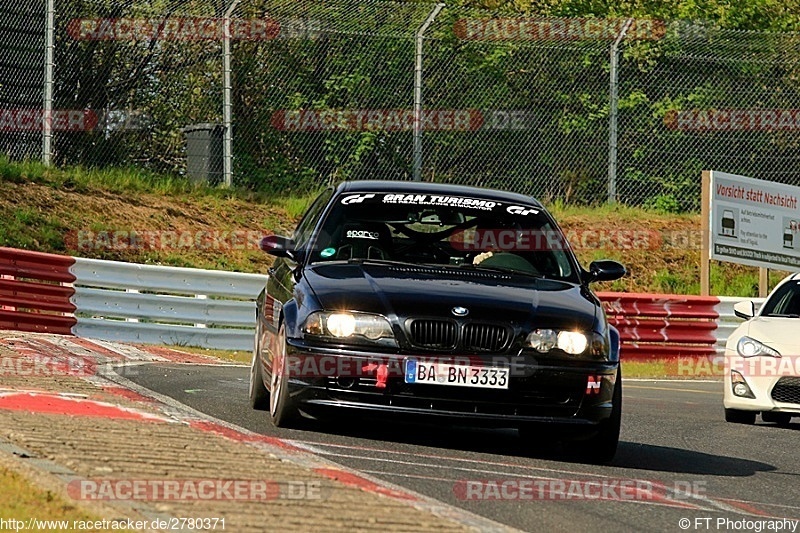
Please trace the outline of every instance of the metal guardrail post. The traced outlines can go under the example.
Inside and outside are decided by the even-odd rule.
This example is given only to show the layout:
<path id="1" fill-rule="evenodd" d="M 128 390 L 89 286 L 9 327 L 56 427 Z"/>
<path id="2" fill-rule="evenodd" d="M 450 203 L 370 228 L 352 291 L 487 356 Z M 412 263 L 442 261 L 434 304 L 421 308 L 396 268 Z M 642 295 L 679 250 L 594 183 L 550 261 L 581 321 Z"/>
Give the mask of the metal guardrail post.
<path id="1" fill-rule="evenodd" d="M 238 5 L 240 0 L 233 0 L 226 11 L 224 17 L 223 52 L 223 122 L 224 126 L 223 139 L 223 179 L 225 186 L 232 187 L 232 94 L 231 69 L 230 17 L 233 11 Z"/>
<path id="2" fill-rule="evenodd" d="M 618 85 L 619 63 L 619 47 L 634 19 L 628 19 L 610 49 L 610 69 L 609 76 L 610 80 L 609 109 L 609 145 L 608 168 L 608 203 L 616 203 L 617 159 L 618 112 Z"/>
<path id="3" fill-rule="evenodd" d="M 52 148 L 52 121 L 53 99 L 53 77 L 54 55 L 54 34 L 55 0 L 47 0 L 46 13 L 45 43 L 45 62 L 43 106 L 43 119 L 42 130 L 43 134 L 42 143 L 42 163 L 48 166 L 51 162 Z"/>
<path id="4" fill-rule="evenodd" d="M 414 155 L 413 166 L 413 181 L 422 181 L 422 123 L 421 119 L 422 111 L 423 56 L 424 40 L 424 34 L 446 4 L 438 3 L 433 9 L 426 19 L 416 32 L 415 39 L 414 106 L 413 154 Z"/>

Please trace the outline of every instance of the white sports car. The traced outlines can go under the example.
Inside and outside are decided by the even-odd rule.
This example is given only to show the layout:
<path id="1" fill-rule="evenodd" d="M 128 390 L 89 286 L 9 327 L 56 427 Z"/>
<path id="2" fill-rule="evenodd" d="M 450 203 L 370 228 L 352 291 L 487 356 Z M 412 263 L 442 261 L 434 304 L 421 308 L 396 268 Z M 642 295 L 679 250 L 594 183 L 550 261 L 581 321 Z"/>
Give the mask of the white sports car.
<path id="1" fill-rule="evenodd" d="M 763 421 L 787 425 L 793 416 L 800 416 L 800 273 L 788 276 L 772 291 L 757 313 L 754 302 L 746 301 L 735 304 L 734 313 L 745 320 L 727 340 L 725 353 L 724 394 L 725 420 L 731 423 L 753 424 L 759 411 Z"/>

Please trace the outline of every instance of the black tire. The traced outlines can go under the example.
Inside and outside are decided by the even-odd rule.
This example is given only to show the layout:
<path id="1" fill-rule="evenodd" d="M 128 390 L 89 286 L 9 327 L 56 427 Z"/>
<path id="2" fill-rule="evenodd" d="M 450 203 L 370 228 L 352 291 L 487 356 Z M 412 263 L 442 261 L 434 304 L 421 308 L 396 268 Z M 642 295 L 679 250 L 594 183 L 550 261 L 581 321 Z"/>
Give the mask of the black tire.
<path id="1" fill-rule="evenodd" d="M 269 416 L 273 425 L 277 427 L 296 427 L 300 419 L 300 415 L 289 393 L 288 374 L 288 367 L 286 353 L 286 338 L 285 327 L 282 323 L 278 332 L 277 349 L 273 356 L 272 374 L 270 381 L 270 397 Z"/>
<path id="2" fill-rule="evenodd" d="M 604 464 L 612 461 L 617 451 L 621 426 L 622 400 L 622 387 L 621 370 L 618 370 L 612 400 L 612 412 L 609 418 L 601 422 L 598 430 L 591 438 L 575 443 L 580 446 L 579 454 L 584 461 L 595 464 Z"/>
<path id="3" fill-rule="evenodd" d="M 756 415 L 756 411 L 747 411 L 725 408 L 725 421 L 731 423 L 750 425 L 755 424 Z"/>
<path id="4" fill-rule="evenodd" d="M 792 416 L 788 413 L 774 412 L 762 412 L 761 417 L 764 422 L 770 423 L 774 423 L 780 426 L 787 426 L 790 424 Z"/>
<path id="5" fill-rule="evenodd" d="M 262 365 L 261 344 L 261 327 L 259 323 L 257 327 L 255 336 L 253 357 L 251 363 L 249 382 L 249 401 L 252 408 L 256 410 L 265 410 L 269 409 L 269 393 L 264 384 Z"/>

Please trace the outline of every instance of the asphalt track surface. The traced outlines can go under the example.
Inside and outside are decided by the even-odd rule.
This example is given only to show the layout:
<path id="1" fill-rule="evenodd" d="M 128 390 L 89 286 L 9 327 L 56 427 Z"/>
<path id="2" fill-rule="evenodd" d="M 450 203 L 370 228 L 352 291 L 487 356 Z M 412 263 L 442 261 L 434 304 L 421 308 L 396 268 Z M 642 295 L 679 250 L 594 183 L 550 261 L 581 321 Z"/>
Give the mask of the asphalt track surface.
<path id="1" fill-rule="evenodd" d="M 618 453 L 611 465 L 589 465 L 561 452 L 557 443 L 532 452 L 521 445 L 515 430 L 497 430 L 357 420 L 346 424 L 310 424 L 299 430 L 273 428 L 264 413 L 250 409 L 247 397 L 248 368 L 240 367 L 151 364 L 127 370 L 126 377 L 151 390 L 169 396 L 204 413 L 265 435 L 278 437 L 335 462 L 524 531 L 758 531 L 757 520 L 800 519 L 800 455 L 797 444 L 800 436 L 800 419 L 786 428 L 758 422 L 753 426 L 729 424 L 723 420 L 721 382 L 624 381 L 622 436 Z"/>

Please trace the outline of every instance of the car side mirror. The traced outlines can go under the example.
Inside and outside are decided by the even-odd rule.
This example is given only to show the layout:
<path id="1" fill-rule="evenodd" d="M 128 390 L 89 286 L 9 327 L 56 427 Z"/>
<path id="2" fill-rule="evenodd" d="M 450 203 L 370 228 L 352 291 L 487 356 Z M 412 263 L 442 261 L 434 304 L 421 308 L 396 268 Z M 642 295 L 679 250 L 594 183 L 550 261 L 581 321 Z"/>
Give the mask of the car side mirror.
<path id="1" fill-rule="evenodd" d="M 294 260 L 296 257 L 296 253 L 294 249 L 295 245 L 294 241 L 290 238 L 274 235 L 269 235 L 262 238 L 259 245 L 262 250 L 271 255 L 278 257 L 288 258 Z"/>
<path id="2" fill-rule="evenodd" d="M 591 263 L 589 267 L 588 278 L 588 283 L 602 281 L 612 281 L 622 278 L 627 272 L 625 267 L 619 262 L 611 260 L 598 260 Z"/>
<path id="3" fill-rule="evenodd" d="M 755 315 L 755 305 L 753 301 L 748 300 L 735 303 L 733 308 L 735 316 L 742 319 L 747 320 L 752 319 Z"/>

